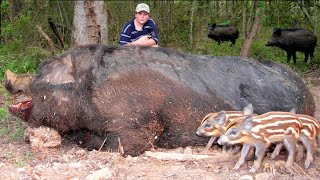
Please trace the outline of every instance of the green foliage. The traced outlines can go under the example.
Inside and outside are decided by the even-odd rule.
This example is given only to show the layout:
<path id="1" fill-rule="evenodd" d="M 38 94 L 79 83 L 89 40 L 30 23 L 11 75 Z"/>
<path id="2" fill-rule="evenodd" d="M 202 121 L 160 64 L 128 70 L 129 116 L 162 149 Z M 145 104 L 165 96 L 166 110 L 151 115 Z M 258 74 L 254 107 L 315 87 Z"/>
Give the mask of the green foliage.
<path id="1" fill-rule="evenodd" d="M 9 133 L 9 129 L 6 127 L 0 127 L 0 137 L 8 134 Z"/>
<path id="2" fill-rule="evenodd" d="M 18 141 L 22 139 L 24 132 L 25 129 L 20 119 L 15 118 L 11 116 L 9 116 L 9 114 L 7 110 L 7 107 L 3 108 L 0 108 L 1 117 L 0 118 L 0 137 L 9 136 L 11 140 L 16 141 Z"/>
<path id="3" fill-rule="evenodd" d="M 12 71 L 19 73 L 35 73 L 36 69 L 41 61 L 47 57 L 46 53 L 43 49 L 39 48 L 27 48 L 25 52 L 22 52 L 18 54 L 16 54 L 12 52 L 4 52 L 8 49 L 3 48 L 1 49 L 0 50 L 0 55 L 0 63 L 3 68 L 0 70 L 0 74 L 2 78 L 3 77 L 6 70 L 9 69 Z"/>
<path id="4" fill-rule="evenodd" d="M 230 25 L 231 24 L 231 20 L 229 19 L 225 20 L 224 22 L 218 24 L 221 25 Z"/>
<path id="5" fill-rule="evenodd" d="M 6 118 L 7 114 L 7 109 L 5 108 L 0 108 L 0 119 L 2 119 Z"/>
<path id="6" fill-rule="evenodd" d="M 238 56 L 240 55 L 241 47 L 241 38 L 239 41 L 239 39 L 237 40 L 235 45 L 231 45 L 233 44 L 230 42 L 224 42 L 219 45 L 216 41 L 210 39 L 208 40 L 209 42 L 206 48 L 207 50 L 208 48 L 208 54 L 215 56 Z"/>
<path id="7" fill-rule="evenodd" d="M 3 80 L 5 70 L 9 69 L 15 72 L 22 73 L 34 73 L 37 67 L 41 60 L 47 57 L 45 49 L 40 46 L 36 45 L 36 43 L 32 42 L 32 38 L 35 34 L 34 25 L 32 29 L 30 24 L 34 24 L 33 16 L 28 13 L 21 13 L 17 16 L 13 18 L 5 18 L 2 20 L 1 35 L 1 39 L 6 43 L 0 44 L 0 66 L 2 67 L 0 70 L 0 76 Z M 11 6 L 6 0 L 2 3 L 6 5 L 3 7 L 5 16 L 13 16 L 9 14 Z"/>
<path id="8" fill-rule="evenodd" d="M 169 47 L 195 54 L 202 54 L 218 56 L 239 56 L 244 39 L 242 35 L 242 1 L 154 1 L 146 0 L 142 2 L 148 3 L 151 9 L 151 18 L 154 19 L 159 29 L 159 41 L 161 47 Z M 12 6 L 9 0 L 3 0 L 1 6 L 2 10 L 0 56 L 0 79 L 3 80 L 5 70 L 8 69 L 18 73 L 34 73 L 40 62 L 56 53 L 64 51 L 60 49 L 52 53 L 47 51 L 48 47 L 46 41 L 36 29 L 34 25 L 39 25 L 49 37 L 53 40 L 57 47 L 61 47 L 51 30 L 47 21 L 50 16 L 59 26 L 58 30 L 61 34 L 66 47 L 72 47 L 72 25 L 74 5 L 74 1 L 55 1 L 47 0 L 41 1 L 25 0 L 21 0 L 23 5 L 16 16 L 12 14 Z M 262 26 L 251 47 L 250 56 L 256 59 L 268 59 L 286 63 L 286 53 L 282 50 L 276 47 L 267 47 L 264 45 L 271 33 L 273 27 L 299 27 L 310 29 L 310 25 L 305 17 L 296 1 L 259 1 L 257 5 L 262 9 Z M 125 22 L 134 17 L 134 9 L 138 2 L 136 1 L 105 1 L 108 14 L 108 29 L 109 45 L 118 45 L 121 30 Z M 241 34 L 235 45 L 232 47 L 230 42 L 226 42 L 219 45 L 214 41 L 207 37 L 207 24 L 213 23 L 230 24 L 235 26 L 239 29 Z M 320 2 L 316 1 L 304 1 L 304 7 L 309 13 L 313 22 L 319 22 L 320 18 L 319 13 Z M 305 72 L 309 67 L 303 63 L 303 53 L 297 53 L 298 65 L 289 65 L 295 70 L 301 72 Z M 192 8 L 194 10 L 192 31 L 193 43 L 190 42 L 190 25 Z M 248 17 L 249 15 L 253 1 L 245 1 L 246 11 Z M 317 48 L 315 58 L 318 68 L 319 60 L 319 48 Z M 320 33 L 320 26 L 316 24 L 315 31 Z"/>

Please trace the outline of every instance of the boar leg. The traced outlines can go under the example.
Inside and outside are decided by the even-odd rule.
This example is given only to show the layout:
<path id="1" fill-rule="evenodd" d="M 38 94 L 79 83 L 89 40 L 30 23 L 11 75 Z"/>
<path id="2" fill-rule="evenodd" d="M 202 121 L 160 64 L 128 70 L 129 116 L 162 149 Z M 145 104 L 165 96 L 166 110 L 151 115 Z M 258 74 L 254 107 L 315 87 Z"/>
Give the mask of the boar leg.
<path id="1" fill-rule="evenodd" d="M 248 144 L 244 144 L 242 148 L 240 157 L 233 169 L 235 170 L 239 169 L 241 165 L 245 162 L 245 159 L 249 151 L 251 146 Z"/>
<path id="2" fill-rule="evenodd" d="M 231 40 L 233 46 L 234 45 L 235 45 L 236 40 Z"/>
<path id="3" fill-rule="evenodd" d="M 304 54 L 305 55 L 304 62 L 307 63 L 308 58 L 309 54 L 308 51 L 305 51 Z"/>
<path id="4" fill-rule="evenodd" d="M 283 141 L 284 145 L 286 148 L 288 152 L 288 158 L 286 163 L 286 167 L 289 167 L 293 165 L 294 161 L 294 157 L 296 152 L 296 148 L 297 140 L 293 137 L 285 137 Z"/>
<path id="5" fill-rule="evenodd" d="M 309 52 L 310 56 L 310 64 L 312 65 L 313 64 L 314 56 L 314 51 L 311 51 Z M 305 62 L 307 62 L 306 60 Z"/>
<path id="6" fill-rule="evenodd" d="M 291 52 L 289 51 L 287 51 L 287 64 L 290 64 L 291 54 Z"/>
<path id="7" fill-rule="evenodd" d="M 106 138 L 106 141 L 104 145 L 104 148 L 112 151 L 120 151 L 121 155 L 127 156 L 125 155 L 137 156 L 144 152 L 144 151 L 152 148 L 154 143 L 154 138 L 150 138 L 150 136 L 145 136 L 140 133 L 142 132 L 136 131 L 132 131 L 130 132 L 123 133 L 115 132 L 107 132 Z"/>
<path id="8" fill-rule="evenodd" d="M 293 60 L 295 65 L 296 63 L 296 51 L 293 51 L 292 54 Z"/>
<path id="9" fill-rule="evenodd" d="M 268 148 L 268 144 L 262 142 L 258 144 L 254 147 L 256 147 L 256 151 L 255 153 L 256 159 L 253 164 L 253 165 L 249 171 L 250 172 L 255 172 L 259 169 L 263 159 L 265 155 L 266 149 Z"/>

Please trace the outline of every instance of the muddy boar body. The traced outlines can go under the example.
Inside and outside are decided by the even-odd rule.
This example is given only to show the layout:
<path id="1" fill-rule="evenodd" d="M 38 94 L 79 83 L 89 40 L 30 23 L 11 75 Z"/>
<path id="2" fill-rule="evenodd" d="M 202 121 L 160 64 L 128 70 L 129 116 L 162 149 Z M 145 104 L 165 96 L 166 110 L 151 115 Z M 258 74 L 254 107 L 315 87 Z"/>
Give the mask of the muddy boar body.
<path id="1" fill-rule="evenodd" d="M 232 45 L 234 45 L 236 41 L 236 40 L 239 36 L 239 32 L 237 28 L 231 25 L 216 25 L 215 23 L 210 26 L 209 25 L 208 37 L 218 42 L 218 44 L 219 44 L 224 41 L 228 41 L 232 42 Z"/>
<path id="2" fill-rule="evenodd" d="M 76 47 L 55 58 L 49 59 L 40 65 L 38 75 L 31 85 L 32 101 L 31 113 L 26 120 L 32 126 L 47 126 L 55 128 L 62 134 L 77 133 L 76 139 L 82 142 L 82 146 L 90 148 L 116 150 L 123 146 L 123 153 L 135 156 L 154 146 L 159 147 L 172 148 L 182 146 L 206 144 L 208 138 L 198 137 L 195 132 L 203 116 L 210 112 L 217 112 L 221 110 L 242 110 L 250 101 L 255 107 L 255 112 L 262 113 L 274 110 L 280 110 L 287 111 L 294 108 L 299 112 L 306 114 L 313 114 L 314 108 L 313 98 L 304 84 L 293 72 L 278 64 L 270 62 L 261 63 L 237 57 L 222 57 L 196 56 L 179 53 L 170 49 L 135 47 L 110 47 L 102 45 L 89 45 L 81 47 Z"/>
<path id="3" fill-rule="evenodd" d="M 305 54 L 304 62 L 307 62 L 309 55 L 311 60 L 311 65 L 314 57 L 314 55 L 315 47 L 317 43 L 317 37 L 310 31 L 305 29 L 299 28 L 274 28 L 271 36 L 269 40 L 266 44 L 266 46 L 275 46 L 280 48 L 287 52 L 287 63 L 290 63 L 291 55 L 293 58 L 294 63 L 296 63 L 296 53 L 297 51 L 302 52 Z"/>

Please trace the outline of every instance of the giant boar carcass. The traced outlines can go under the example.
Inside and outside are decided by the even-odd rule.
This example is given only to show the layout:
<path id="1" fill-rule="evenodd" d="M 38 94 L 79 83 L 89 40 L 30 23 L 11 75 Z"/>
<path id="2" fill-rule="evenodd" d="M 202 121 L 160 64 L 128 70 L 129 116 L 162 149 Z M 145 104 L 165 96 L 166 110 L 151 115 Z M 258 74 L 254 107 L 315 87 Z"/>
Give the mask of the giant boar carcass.
<path id="1" fill-rule="evenodd" d="M 124 155 L 138 155 L 152 147 L 158 147 L 171 148 L 205 144 L 208 139 L 196 136 L 196 130 L 204 116 L 210 112 L 216 112 L 222 110 L 240 110 L 249 103 L 253 104 L 255 113 L 259 114 L 274 110 L 288 111 L 294 108 L 300 113 L 312 115 L 314 111 L 314 102 L 312 96 L 302 80 L 286 67 L 274 62 L 266 61 L 260 62 L 239 57 L 222 57 L 198 56 L 177 52 L 171 49 L 161 48 L 135 47 L 111 47 L 97 44 L 78 47 L 69 50 L 57 57 L 47 59 L 39 67 L 37 76 L 30 86 L 29 94 L 20 91 L 9 108 L 10 112 L 21 117 L 32 127 L 45 126 L 55 128 L 61 135 L 70 135 L 84 147 L 97 149 L 101 148 L 116 151 L 121 145 Z M 14 88 L 17 83 L 7 78 L 7 84 L 11 92 L 15 92 Z M 17 98 L 23 95 L 24 98 Z"/>

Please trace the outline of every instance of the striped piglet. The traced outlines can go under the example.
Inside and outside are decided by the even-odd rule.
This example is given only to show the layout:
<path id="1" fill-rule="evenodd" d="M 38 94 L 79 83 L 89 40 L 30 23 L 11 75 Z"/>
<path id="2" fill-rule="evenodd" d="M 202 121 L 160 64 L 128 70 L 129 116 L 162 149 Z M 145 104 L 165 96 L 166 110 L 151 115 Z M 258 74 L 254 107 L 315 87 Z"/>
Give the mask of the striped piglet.
<path id="1" fill-rule="evenodd" d="M 238 117 L 227 125 L 225 134 L 220 137 L 218 143 L 222 145 L 226 145 L 243 144 L 240 157 L 234 168 L 236 170 L 243 164 L 251 146 L 255 147 L 255 153 L 256 159 L 253 165 L 250 170 L 250 172 L 255 172 L 259 169 L 266 152 L 267 148 L 272 144 L 283 143 L 289 153 L 288 158 L 286 164 L 287 167 L 292 165 L 294 161 L 294 157 L 296 152 L 296 145 L 299 139 L 300 132 L 302 127 L 302 124 L 298 117 L 295 114 L 287 112 L 269 112 L 262 115 L 254 116 L 251 115 Z"/>
<path id="2" fill-rule="evenodd" d="M 203 149 L 203 153 L 206 153 L 210 148 L 215 140 L 219 137 L 225 133 L 226 125 L 228 124 L 235 119 L 242 116 L 252 114 L 253 109 L 252 104 L 248 104 L 243 110 L 244 111 L 222 111 L 214 113 L 210 113 L 204 117 L 202 121 L 201 120 L 201 125 L 197 128 L 197 132 L 196 133 L 198 136 L 211 137 L 204 150 Z"/>
<path id="3" fill-rule="evenodd" d="M 296 114 L 297 118 L 298 117 L 302 124 L 302 128 L 300 133 L 299 140 L 300 144 L 303 144 L 303 146 L 299 145 L 297 157 L 297 161 L 300 161 L 303 157 L 304 146 L 306 150 L 306 159 L 304 165 L 306 169 L 310 166 L 313 161 L 313 155 L 317 148 L 320 144 L 320 128 L 319 121 L 312 117 L 307 115 L 300 114 Z M 283 144 L 279 143 L 271 155 L 271 159 L 274 159 L 279 153 L 282 148 Z M 294 113 L 296 113 L 293 111 L 289 111 Z"/>

